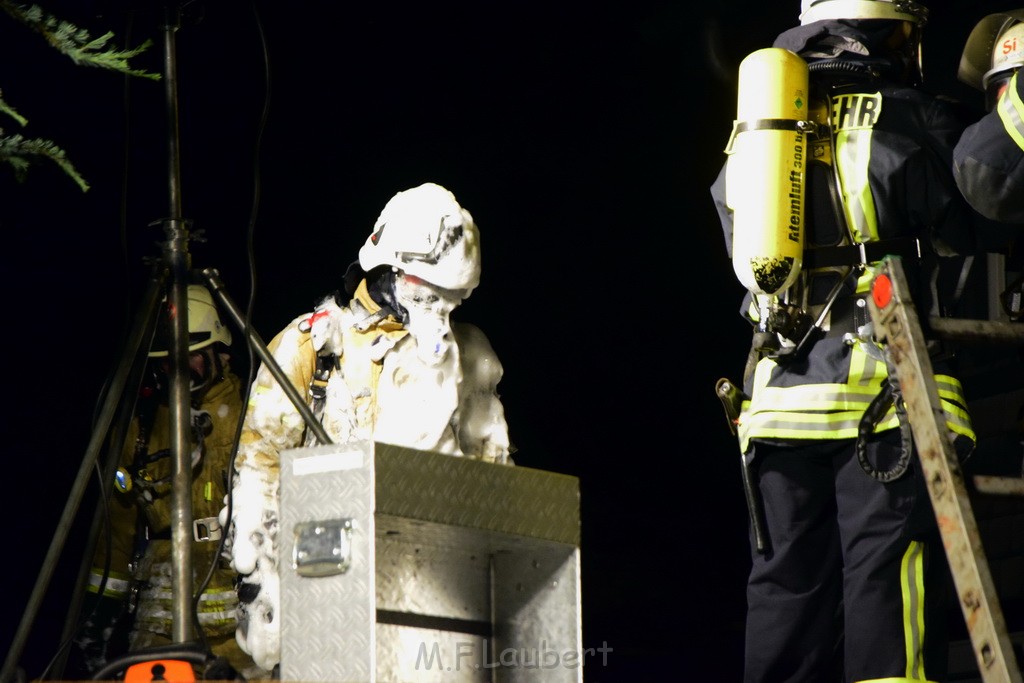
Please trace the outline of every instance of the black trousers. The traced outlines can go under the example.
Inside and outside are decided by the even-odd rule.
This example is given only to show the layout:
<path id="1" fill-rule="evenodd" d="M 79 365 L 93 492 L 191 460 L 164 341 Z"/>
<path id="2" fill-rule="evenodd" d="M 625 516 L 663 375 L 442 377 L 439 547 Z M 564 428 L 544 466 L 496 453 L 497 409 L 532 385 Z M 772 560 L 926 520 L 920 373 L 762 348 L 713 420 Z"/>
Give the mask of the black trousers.
<path id="1" fill-rule="evenodd" d="M 748 607 L 745 642 L 745 683 L 850 683 L 888 677 L 943 681 L 947 666 L 947 615 L 951 578 L 916 453 L 905 476 L 884 484 L 871 477 L 859 463 L 853 440 L 807 441 L 792 443 L 755 443 L 752 462 L 762 501 L 770 549 L 766 554 L 752 553 L 752 567 L 747 586 Z M 875 470 L 884 470 L 896 463 L 901 451 L 899 430 L 889 430 L 868 443 L 867 456 Z"/>

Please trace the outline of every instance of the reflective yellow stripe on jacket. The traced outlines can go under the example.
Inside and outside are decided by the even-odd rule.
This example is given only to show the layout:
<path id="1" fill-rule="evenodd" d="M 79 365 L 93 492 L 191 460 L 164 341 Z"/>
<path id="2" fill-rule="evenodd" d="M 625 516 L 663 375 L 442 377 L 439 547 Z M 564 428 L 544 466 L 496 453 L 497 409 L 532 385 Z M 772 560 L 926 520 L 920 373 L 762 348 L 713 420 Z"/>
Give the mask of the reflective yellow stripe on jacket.
<path id="1" fill-rule="evenodd" d="M 1017 83 L 1018 73 L 1014 73 L 1006 90 L 999 98 L 997 105 L 999 116 L 1008 135 L 1014 140 L 1018 147 L 1024 150 L 1024 105 L 1017 91 Z"/>
<path id="2" fill-rule="evenodd" d="M 209 633 L 219 635 L 233 632 L 236 625 L 236 612 L 238 601 L 236 590 L 223 588 L 206 591 L 201 595 L 197 610 L 198 623 Z M 139 607 L 137 614 L 137 628 L 170 636 L 173 632 L 173 595 L 170 589 L 160 587 L 152 590 L 147 596 L 147 601 Z"/>
<path id="3" fill-rule="evenodd" d="M 811 384 L 786 387 L 767 386 L 776 362 L 768 358 L 760 361 L 755 371 L 752 392 L 753 400 L 744 401 L 738 427 L 741 452 L 747 452 L 751 438 L 784 439 L 837 439 L 856 438 L 863 413 L 880 391 L 886 372 L 886 367 L 855 347 L 851 360 L 849 381 L 844 383 Z M 960 382 L 949 375 L 934 375 L 948 428 L 955 433 L 975 439 Z M 874 429 L 876 433 L 900 426 L 894 405 Z"/>
<path id="4" fill-rule="evenodd" d="M 120 599 L 127 595 L 131 587 L 132 578 L 128 575 L 112 571 L 107 575 L 107 580 L 104 586 L 103 595 L 107 597 L 111 597 Z M 88 592 L 98 593 L 103 577 L 103 569 L 95 567 L 90 572 L 87 588 Z"/>
<path id="5" fill-rule="evenodd" d="M 836 168 L 843 194 L 843 204 L 852 238 L 857 242 L 879 239 L 877 213 L 869 181 L 869 172 L 871 152 L 872 127 L 882 113 L 882 97 L 879 92 L 871 93 L 853 93 L 838 95 L 832 99 L 832 123 L 836 146 Z"/>

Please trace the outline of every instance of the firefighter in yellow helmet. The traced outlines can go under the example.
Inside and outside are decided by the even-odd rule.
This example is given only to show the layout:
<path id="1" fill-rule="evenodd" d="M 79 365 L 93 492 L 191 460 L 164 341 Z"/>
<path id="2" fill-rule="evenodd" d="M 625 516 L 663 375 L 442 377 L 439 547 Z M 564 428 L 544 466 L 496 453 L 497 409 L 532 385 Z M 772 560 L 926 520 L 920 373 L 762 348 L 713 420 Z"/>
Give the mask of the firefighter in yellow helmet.
<path id="1" fill-rule="evenodd" d="M 475 290 L 480 280 L 480 235 L 474 220 L 447 189 L 431 182 L 396 193 L 386 204 L 345 278 L 346 295 L 330 294 L 312 311 L 299 315 L 267 345 L 299 394 L 307 396 L 312 410 L 334 444 L 367 440 L 505 465 L 513 465 L 504 409 L 496 390 L 504 369 L 482 331 L 470 323 L 450 321 L 450 313 Z M 302 417 L 265 366 L 254 382 L 241 436 L 231 503 L 230 538 L 233 567 L 241 574 L 238 640 L 259 666 L 272 670 L 280 661 L 277 535 L 280 450 L 317 443 Z"/>
<path id="2" fill-rule="evenodd" d="M 149 354 L 146 373 L 127 435 L 120 469 L 110 491 L 109 510 L 111 530 L 109 549 L 102 532 L 97 540 L 93 564 L 81 613 L 83 622 L 76 638 L 76 650 L 69 663 L 84 668 L 83 679 L 124 653 L 172 643 L 173 630 L 171 514 L 172 472 L 168 387 L 167 331 L 159 327 Z M 188 311 L 191 437 L 193 478 L 192 509 L 195 542 L 192 551 L 194 587 L 202 590 L 197 609 L 198 627 L 212 654 L 209 672 L 219 679 L 260 673 L 235 641 L 237 595 L 235 588 L 236 574 L 218 554 L 222 534 L 217 516 L 223 501 L 241 410 L 241 383 L 229 366 L 230 330 L 223 324 L 209 291 L 201 285 L 187 286 Z M 96 593 L 103 582 L 102 598 Z"/>
<path id="3" fill-rule="evenodd" d="M 711 190 L 731 254 L 738 240 L 757 238 L 765 223 L 741 226 L 736 204 L 744 200 L 751 184 L 765 181 L 744 164 L 742 136 L 801 133 L 791 150 L 799 168 L 777 200 L 795 208 L 792 226 L 805 231 L 800 273 L 792 285 L 780 292 L 747 292 L 740 313 L 751 323 L 753 343 L 743 382 L 719 384 L 742 454 L 751 510 L 751 569 L 748 577 L 744 683 L 797 683 L 942 680 L 945 674 L 948 567 L 896 384 L 869 333 L 867 301 L 873 265 L 889 254 L 901 255 L 924 309 L 950 300 L 929 291 L 929 272 L 956 263 L 955 252 L 972 250 L 973 213 L 955 187 L 950 166 L 951 151 L 965 124 L 960 113 L 918 87 L 922 81 L 920 46 L 928 11 L 913 0 L 802 0 L 799 25 L 778 35 L 771 49 L 787 51 L 807 64 L 807 91 L 792 94 L 808 126 L 781 119 L 745 121 Z M 936 359 L 937 380 L 951 437 L 967 452 L 975 439 L 961 385 Z M 777 213 L 774 206 L 765 206 L 764 217 Z"/>
<path id="4" fill-rule="evenodd" d="M 997 221 L 1018 224 L 1024 223 L 1024 104 L 1024 83 L 1017 74 L 1024 63 L 1024 9 L 1015 9 L 988 15 L 978 22 L 969 36 L 962 53 L 958 74 L 959 79 L 984 93 L 987 114 L 965 131 L 954 151 L 954 168 L 957 184 L 968 200 L 983 215 Z"/>

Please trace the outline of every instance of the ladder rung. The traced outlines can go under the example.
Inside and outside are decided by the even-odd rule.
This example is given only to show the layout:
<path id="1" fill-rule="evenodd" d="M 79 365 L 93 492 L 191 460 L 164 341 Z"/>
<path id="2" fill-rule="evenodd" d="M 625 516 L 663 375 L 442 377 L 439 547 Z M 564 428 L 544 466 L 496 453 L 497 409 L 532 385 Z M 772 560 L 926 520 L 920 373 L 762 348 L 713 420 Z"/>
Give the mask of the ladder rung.
<path id="1" fill-rule="evenodd" d="M 1018 477 L 1001 477 L 986 475 L 974 475 L 973 480 L 975 489 L 980 493 L 1013 496 L 1024 496 L 1024 478 Z"/>
<path id="2" fill-rule="evenodd" d="M 945 340 L 976 344 L 997 345 L 1009 344 L 1014 345 L 1024 345 L 1024 323 L 1020 323 L 960 318 L 945 318 L 931 315 L 928 319 L 930 330 L 937 336 Z"/>

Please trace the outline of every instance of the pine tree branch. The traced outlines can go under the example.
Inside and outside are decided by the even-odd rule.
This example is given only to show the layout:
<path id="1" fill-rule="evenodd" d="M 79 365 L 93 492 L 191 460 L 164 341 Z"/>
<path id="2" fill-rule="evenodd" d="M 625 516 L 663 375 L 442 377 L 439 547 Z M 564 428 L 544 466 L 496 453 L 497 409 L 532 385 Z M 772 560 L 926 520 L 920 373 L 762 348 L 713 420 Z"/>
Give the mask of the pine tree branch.
<path id="1" fill-rule="evenodd" d="M 91 188 L 67 157 L 65 151 L 51 141 L 42 139 L 26 139 L 20 135 L 4 136 L 0 129 L 0 158 L 11 165 L 19 182 L 24 180 L 30 165 L 39 159 L 47 159 L 54 162 L 69 176 L 76 182 L 83 192 L 87 191 Z"/>
<path id="2" fill-rule="evenodd" d="M 0 112 L 9 116 L 19 123 L 21 126 L 25 126 L 28 122 L 26 118 L 21 115 L 2 99 L 2 91 L 0 91 Z"/>
<path id="3" fill-rule="evenodd" d="M 51 46 L 67 56 L 77 65 L 97 67 L 151 80 L 161 80 L 160 74 L 133 68 L 127 62 L 153 45 L 151 39 L 134 48 L 122 50 L 107 47 L 114 33 L 108 32 L 98 38 L 92 38 L 88 32 L 67 21 L 61 20 L 34 4 L 27 6 L 12 0 L 0 0 L 0 9 L 29 28 L 40 34 Z M 0 127 L 0 162 L 11 166 L 19 183 L 24 180 L 31 164 L 44 158 L 54 162 L 85 192 L 91 188 L 67 157 L 66 152 L 49 139 L 27 139 L 20 135 L 6 136 Z M 29 121 L 0 97 L 0 113 L 13 119 L 23 128 Z"/>
<path id="4" fill-rule="evenodd" d="M 69 22 L 56 17 L 34 4 L 28 6 L 9 0 L 0 0 L 0 9 L 38 33 L 53 47 L 70 58 L 75 64 L 102 68 L 154 80 L 160 80 L 161 74 L 133 68 L 128 64 L 128 60 L 143 52 L 152 45 L 152 40 L 147 40 L 135 48 L 120 50 L 106 47 L 114 34 L 110 31 L 97 38 L 92 38 L 88 31 Z"/>

